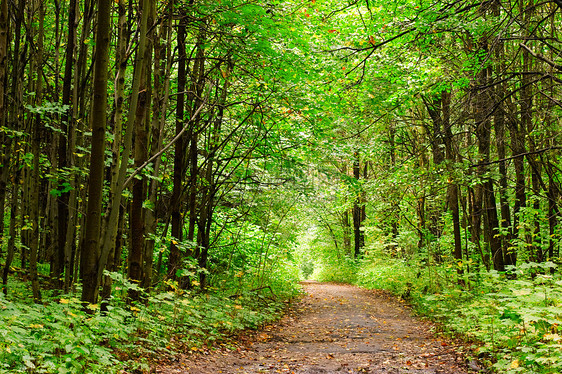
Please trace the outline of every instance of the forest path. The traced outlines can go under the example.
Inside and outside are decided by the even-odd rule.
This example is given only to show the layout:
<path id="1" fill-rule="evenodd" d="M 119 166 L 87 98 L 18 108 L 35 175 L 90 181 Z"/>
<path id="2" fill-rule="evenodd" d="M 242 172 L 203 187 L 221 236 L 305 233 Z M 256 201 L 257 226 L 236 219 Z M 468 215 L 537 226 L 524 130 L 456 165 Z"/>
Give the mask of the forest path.
<path id="1" fill-rule="evenodd" d="M 362 289 L 347 285 L 306 282 L 302 284 L 307 294 L 298 305 L 297 313 L 285 317 L 278 323 L 259 332 L 236 351 L 218 351 L 192 359 L 186 357 L 174 366 L 160 367 L 155 372 L 163 374 L 181 373 L 202 374 L 233 373 L 293 373 L 297 374 L 314 373 L 437 373 L 457 374 L 468 373 L 462 360 L 448 343 L 434 337 L 429 331 L 429 325 L 411 316 L 410 310 L 395 299 L 382 292 Z"/>

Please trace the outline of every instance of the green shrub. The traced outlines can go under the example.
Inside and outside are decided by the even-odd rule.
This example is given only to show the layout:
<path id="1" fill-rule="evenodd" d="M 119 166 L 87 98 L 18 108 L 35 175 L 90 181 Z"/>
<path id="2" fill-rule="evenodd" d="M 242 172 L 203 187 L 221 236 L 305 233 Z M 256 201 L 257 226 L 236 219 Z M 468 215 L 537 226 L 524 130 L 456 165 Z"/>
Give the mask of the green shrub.
<path id="1" fill-rule="evenodd" d="M 224 340 L 243 329 L 249 328 L 253 329 L 278 318 L 286 306 L 286 301 L 298 293 L 299 289 L 280 279 L 259 289 L 211 289 L 207 292 L 185 291 L 178 288 L 176 283 L 168 283 L 167 287 L 171 291 L 163 291 L 147 298 L 147 304 L 127 304 L 127 290 L 138 287 L 127 281 L 121 274 L 111 273 L 114 283 L 113 297 L 104 305 L 108 312 L 100 312 L 100 305 L 90 305 L 85 307 L 96 313 L 88 313 L 78 298 L 79 293 L 46 298 L 44 304 L 22 303 L 20 299 L 10 300 L 0 294 L 0 373 L 114 373 L 124 369 L 147 371 L 150 357 L 172 354 L 180 350 L 197 350 L 204 346 L 211 346 L 217 341 Z M 10 289 L 17 290 L 25 283 L 11 282 Z M 267 281 L 279 274 L 272 270 Z"/>
<path id="2" fill-rule="evenodd" d="M 357 267 L 356 262 L 352 259 L 347 257 L 338 261 L 324 262 L 316 265 L 310 278 L 320 281 L 325 282 L 348 283 L 354 283 L 356 279 L 356 275 Z"/>

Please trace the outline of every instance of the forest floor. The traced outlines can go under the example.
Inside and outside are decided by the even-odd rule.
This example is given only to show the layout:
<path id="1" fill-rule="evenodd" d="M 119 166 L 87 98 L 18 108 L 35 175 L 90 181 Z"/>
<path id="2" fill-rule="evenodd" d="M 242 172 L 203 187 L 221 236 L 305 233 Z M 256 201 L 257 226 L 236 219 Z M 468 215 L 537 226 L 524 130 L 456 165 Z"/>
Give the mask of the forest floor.
<path id="1" fill-rule="evenodd" d="M 394 297 L 384 292 L 363 289 L 349 285 L 303 282 L 306 294 L 294 309 L 279 322 L 250 335 L 242 335 L 239 347 L 233 350 L 223 349 L 196 355 L 187 354 L 174 363 L 163 364 L 156 368 L 156 373 L 163 374 L 189 373 L 196 374 L 238 373 L 293 373 L 297 374 L 314 373 L 431 373 L 464 374 L 470 372 L 462 355 L 458 353 L 459 347 L 449 341 L 441 339 L 431 332 L 431 324 L 413 317 L 409 308 Z"/>

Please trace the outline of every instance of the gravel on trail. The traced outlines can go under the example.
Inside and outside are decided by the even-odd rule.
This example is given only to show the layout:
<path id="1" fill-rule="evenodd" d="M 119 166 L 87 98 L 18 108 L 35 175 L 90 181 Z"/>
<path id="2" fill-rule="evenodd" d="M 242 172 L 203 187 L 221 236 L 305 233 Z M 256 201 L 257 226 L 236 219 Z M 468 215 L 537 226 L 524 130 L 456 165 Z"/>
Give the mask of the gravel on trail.
<path id="1" fill-rule="evenodd" d="M 409 373 L 421 373 L 465 374 L 470 372 L 462 356 L 458 354 L 455 345 L 432 334 L 430 330 L 431 325 L 412 316 L 410 309 L 398 300 L 384 292 L 363 289 L 349 285 L 309 282 L 303 282 L 305 295 L 294 311 L 283 318 L 279 323 L 266 327 L 248 339 L 236 350 L 219 349 L 204 355 L 184 355 L 175 363 L 161 365 L 155 369 L 158 374 L 279 373 L 311 374 L 316 373 L 386 373 L 390 374 Z"/>

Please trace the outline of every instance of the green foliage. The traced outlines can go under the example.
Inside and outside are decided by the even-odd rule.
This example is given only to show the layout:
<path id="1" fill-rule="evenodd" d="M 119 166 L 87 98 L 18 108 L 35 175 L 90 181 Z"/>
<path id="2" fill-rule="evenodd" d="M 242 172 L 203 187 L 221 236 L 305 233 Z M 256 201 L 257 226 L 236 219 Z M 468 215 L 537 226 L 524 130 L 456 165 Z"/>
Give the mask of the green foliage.
<path id="1" fill-rule="evenodd" d="M 352 283 L 355 281 L 357 268 L 355 261 L 350 258 L 346 258 L 341 260 L 332 259 L 317 266 L 311 276 L 314 279 L 325 282 L 348 283 Z"/>
<path id="2" fill-rule="evenodd" d="M 323 236 L 323 228 L 318 226 L 311 226 L 298 237 L 298 244 L 294 251 L 295 260 L 299 263 L 301 277 L 305 279 L 312 279 L 326 282 L 353 283 L 356 277 L 357 263 L 350 255 L 340 248 L 336 249 L 332 241 L 326 240 Z"/>
<path id="3" fill-rule="evenodd" d="M 297 266 L 288 249 L 292 242 L 292 236 L 281 234 L 281 227 L 290 226 L 292 221 L 275 216 L 275 212 L 269 212 L 266 221 L 253 223 L 248 220 L 240 223 L 236 218 L 240 212 L 234 208 L 217 212 L 214 230 L 217 234 L 214 240 L 216 249 L 210 254 L 209 263 L 209 271 L 211 275 L 211 284 L 220 289 L 236 290 L 235 292 L 269 286 L 274 294 L 284 297 L 292 297 L 296 291 L 296 284 L 299 278 Z"/>
<path id="4" fill-rule="evenodd" d="M 138 285 L 128 282 L 120 273 L 111 273 L 115 288 L 112 299 L 103 303 L 104 312 L 100 312 L 100 305 L 83 305 L 74 293 L 50 298 L 43 305 L 23 303 L 6 299 L 1 293 L 0 301 L 0 373 L 114 373 L 139 366 L 147 368 L 146 358 L 187 349 L 195 351 L 203 347 L 209 347 L 232 336 L 242 329 L 254 329 L 279 317 L 285 308 L 288 300 L 299 293 L 294 287 L 282 294 L 273 293 L 273 288 L 212 290 L 208 294 L 181 290 L 176 283 L 167 283 L 168 291 L 149 296 L 147 304 L 128 305 L 126 297 L 129 289 L 138 289 Z"/>
<path id="5" fill-rule="evenodd" d="M 0 325 L 2 325 L 0 348 L 0 372 L 9 373 L 25 372 L 48 373 L 75 373 L 79 372 L 100 373 L 115 372 L 119 369 L 118 360 L 113 353 L 113 349 L 126 343 L 135 330 L 135 326 L 129 322 L 130 312 L 122 308 L 114 308 L 109 318 L 98 313 L 93 316 L 85 312 L 81 302 L 73 295 L 65 295 L 51 300 L 44 305 L 18 303 L 7 299 L 0 295 Z M 96 311 L 99 305 L 91 305 L 86 307 Z"/>

